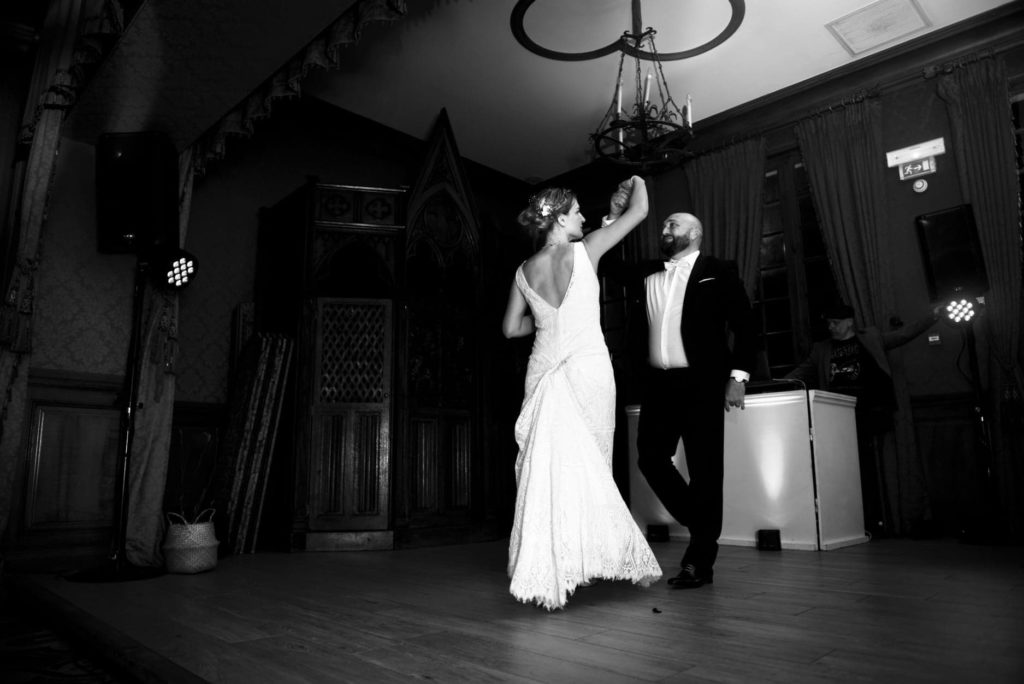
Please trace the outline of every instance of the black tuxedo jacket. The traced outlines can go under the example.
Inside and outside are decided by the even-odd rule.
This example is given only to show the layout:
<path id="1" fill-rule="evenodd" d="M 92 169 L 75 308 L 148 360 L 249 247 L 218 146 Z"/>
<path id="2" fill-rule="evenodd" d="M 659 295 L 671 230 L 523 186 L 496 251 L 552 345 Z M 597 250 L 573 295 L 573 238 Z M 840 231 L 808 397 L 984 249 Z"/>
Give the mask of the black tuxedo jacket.
<path id="1" fill-rule="evenodd" d="M 690 274 L 684 299 L 681 332 L 685 353 L 692 369 L 725 378 L 732 368 L 753 373 L 756 360 L 756 333 L 750 303 L 734 262 L 721 260 L 701 252 L 695 262 Z M 634 349 L 642 350 L 646 361 L 648 332 L 644 279 L 649 275 L 664 269 L 664 261 L 646 261 L 631 266 L 611 258 L 602 273 L 626 286 L 627 295 L 631 301 L 629 325 Z"/>

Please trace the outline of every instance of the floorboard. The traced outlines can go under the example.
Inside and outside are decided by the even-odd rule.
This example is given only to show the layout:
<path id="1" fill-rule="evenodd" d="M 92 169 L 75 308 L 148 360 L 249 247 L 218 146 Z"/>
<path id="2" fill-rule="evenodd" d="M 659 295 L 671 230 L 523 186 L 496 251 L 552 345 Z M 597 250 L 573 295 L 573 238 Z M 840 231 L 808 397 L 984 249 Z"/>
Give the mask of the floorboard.
<path id="1" fill-rule="evenodd" d="M 647 589 L 616 581 L 578 589 L 564 610 L 550 612 L 515 601 L 508 592 L 505 541 L 390 551 L 243 555 L 222 558 L 214 571 L 197 575 L 167 575 L 143 581 L 101 584 L 76 583 L 47 574 L 7 574 L 4 579 L 9 592 L 42 615 L 69 625 L 100 654 L 144 681 L 242 683 L 264 682 L 577 682 L 600 683 L 637 682 L 1022 682 L 1024 673 L 1024 548 L 976 546 L 949 540 L 890 539 L 824 552 L 721 547 L 714 584 L 692 591 L 670 589 L 663 580 Z M 667 576 L 674 574 L 684 544 L 674 541 L 653 546 Z"/>

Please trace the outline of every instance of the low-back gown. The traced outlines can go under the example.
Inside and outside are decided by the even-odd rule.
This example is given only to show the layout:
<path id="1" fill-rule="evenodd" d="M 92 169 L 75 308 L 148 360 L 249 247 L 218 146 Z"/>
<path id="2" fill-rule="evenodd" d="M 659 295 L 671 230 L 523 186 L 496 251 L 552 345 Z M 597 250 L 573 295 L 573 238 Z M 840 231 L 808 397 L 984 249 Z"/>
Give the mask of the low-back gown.
<path id="1" fill-rule="evenodd" d="M 612 475 L 612 451 L 615 422 L 615 384 L 611 362 L 600 325 L 600 286 L 583 241 L 573 244 L 573 270 L 562 302 L 555 308 L 529 287 L 521 265 L 516 271 L 515 282 L 527 300 L 534 318 L 535 338 L 526 373 L 525 395 L 514 431 L 519 448 L 516 464 L 517 497 L 509 553 L 510 592 L 517 600 L 551 609 L 562 608 L 576 587 L 596 579 L 629 580 L 646 586 L 661 577 L 661 568 L 621 496 Z"/>

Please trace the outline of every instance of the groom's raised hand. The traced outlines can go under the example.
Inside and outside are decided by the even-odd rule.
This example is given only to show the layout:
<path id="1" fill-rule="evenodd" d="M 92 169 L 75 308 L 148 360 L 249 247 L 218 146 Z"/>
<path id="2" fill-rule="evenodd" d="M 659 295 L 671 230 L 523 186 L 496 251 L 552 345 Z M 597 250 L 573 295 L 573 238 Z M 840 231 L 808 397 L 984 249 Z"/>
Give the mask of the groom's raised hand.
<path id="1" fill-rule="evenodd" d="M 633 185 L 632 177 L 621 182 L 616 190 L 611 196 L 609 212 L 607 219 L 610 221 L 614 220 L 620 216 L 628 205 Z"/>

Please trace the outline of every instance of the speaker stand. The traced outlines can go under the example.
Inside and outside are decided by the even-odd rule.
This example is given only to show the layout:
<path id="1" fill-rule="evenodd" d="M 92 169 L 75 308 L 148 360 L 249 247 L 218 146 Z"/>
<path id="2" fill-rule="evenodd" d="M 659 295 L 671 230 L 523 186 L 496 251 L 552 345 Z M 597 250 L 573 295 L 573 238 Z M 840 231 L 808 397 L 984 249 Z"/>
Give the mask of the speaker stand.
<path id="1" fill-rule="evenodd" d="M 131 453 L 134 435 L 135 414 L 138 403 L 139 365 L 141 337 L 142 310 L 149 264 L 141 255 L 137 260 L 134 285 L 131 331 L 128 354 L 126 385 L 122 402 L 120 445 L 115 481 L 114 535 L 111 556 L 106 563 L 98 567 L 78 571 L 66 576 L 69 581 L 97 583 L 139 580 L 152 578 L 164 573 L 163 567 L 149 567 L 132 565 L 127 559 L 126 546 L 129 494 L 129 480 Z"/>
<path id="2" fill-rule="evenodd" d="M 968 352 L 974 403 L 972 410 L 972 418 L 975 424 L 976 444 L 978 451 L 981 480 L 978 493 L 981 498 L 977 503 L 977 509 L 967 516 L 961 531 L 960 540 L 965 543 L 992 545 L 998 543 L 1000 536 L 998 510 L 996 504 L 997 491 L 992 477 L 992 459 L 990 435 L 985 409 L 987 403 L 981 382 L 974 326 L 974 321 L 966 323 L 965 335 Z"/>

